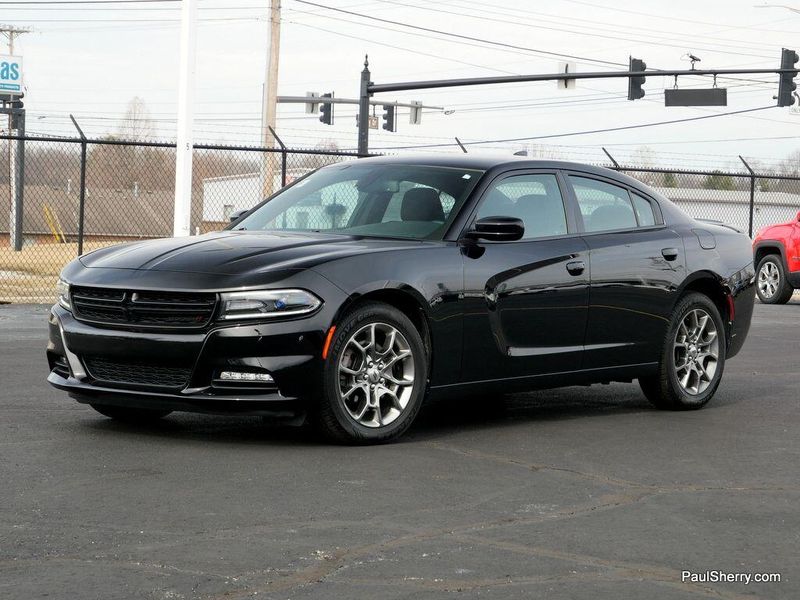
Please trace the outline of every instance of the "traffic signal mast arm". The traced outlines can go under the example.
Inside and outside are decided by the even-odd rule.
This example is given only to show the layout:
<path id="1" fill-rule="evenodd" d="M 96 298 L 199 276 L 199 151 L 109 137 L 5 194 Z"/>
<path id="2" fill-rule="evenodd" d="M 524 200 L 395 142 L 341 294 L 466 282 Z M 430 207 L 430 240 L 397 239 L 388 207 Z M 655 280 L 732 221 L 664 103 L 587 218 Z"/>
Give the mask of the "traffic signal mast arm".
<path id="1" fill-rule="evenodd" d="M 779 74 L 778 106 L 790 106 L 793 102 L 793 94 L 796 87 L 794 80 L 798 73 L 798 69 L 793 67 L 798 61 L 798 54 L 792 50 L 783 49 L 780 68 L 774 69 L 735 68 L 731 69 L 713 69 L 647 70 L 644 62 L 639 59 L 630 58 L 628 71 L 574 72 L 564 72 L 544 74 L 512 75 L 468 78 L 444 79 L 376 84 L 372 82 L 368 63 L 365 59 L 359 95 L 360 115 L 358 122 L 358 154 L 368 156 L 368 117 L 365 113 L 369 105 L 377 103 L 383 105 L 390 104 L 382 101 L 375 102 L 372 98 L 375 94 L 443 88 L 545 81 L 573 81 L 581 79 L 607 79 L 624 78 L 628 79 L 628 100 L 636 100 L 645 96 L 643 86 L 647 76 L 674 77 L 677 84 L 677 78 L 683 76 L 713 76 L 715 88 L 717 76 Z M 704 99 L 704 105 L 716 105 L 720 103 L 715 99 Z M 682 102 L 677 102 L 673 104 L 688 105 Z"/>
<path id="2" fill-rule="evenodd" d="M 278 96 L 277 103 L 285 103 L 322 104 L 326 103 L 335 104 L 350 104 L 359 105 L 359 99 L 331 97 L 325 96 Z M 403 108 L 418 108 L 432 110 L 444 110 L 444 107 L 436 106 L 424 105 L 420 103 L 379 100 L 370 100 L 369 105 L 379 106 L 390 105 Z"/>
<path id="3" fill-rule="evenodd" d="M 644 74 L 649 77 L 702 76 L 750 75 L 767 74 L 790 74 L 795 77 L 799 70 L 795 68 L 761 69 L 743 69 L 736 69 L 654 70 L 642 71 L 628 71 L 580 72 L 520 75 L 468 78 L 389 83 L 385 84 L 369 84 L 368 89 L 369 94 L 439 88 L 544 81 L 551 81 L 576 79 L 603 79 L 640 77 Z"/>

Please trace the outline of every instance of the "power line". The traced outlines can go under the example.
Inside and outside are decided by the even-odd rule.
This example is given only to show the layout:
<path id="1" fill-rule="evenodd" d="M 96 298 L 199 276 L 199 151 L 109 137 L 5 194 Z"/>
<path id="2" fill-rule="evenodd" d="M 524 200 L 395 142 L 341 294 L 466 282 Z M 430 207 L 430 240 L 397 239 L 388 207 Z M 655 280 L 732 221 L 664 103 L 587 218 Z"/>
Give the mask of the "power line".
<path id="1" fill-rule="evenodd" d="M 439 8 L 402 3 L 395 0 L 374 0 L 382 2 L 444 14 L 477 19 L 483 21 L 488 21 L 540 29 L 571 33 L 578 35 L 638 43 L 647 43 L 652 45 L 685 49 L 686 43 L 678 44 L 639 39 L 599 33 L 593 33 L 543 25 L 526 23 L 482 15 L 481 16 L 446 10 Z M 751 56 L 766 58 L 771 57 L 748 53 L 744 53 L 698 46 L 694 45 L 692 49 L 717 52 L 734 55 Z M 658 39 L 675 39 L 662 37 Z"/>
<path id="2" fill-rule="evenodd" d="M 490 143 L 501 143 L 516 142 L 576 136 L 627 130 L 689 122 L 766 110 L 776 108 L 775 106 L 766 106 L 722 113 L 679 119 L 599 129 L 535 136 L 462 142 L 466 145 L 480 145 Z M 432 144 L 417 146 L 408 146 L 389 148 L 379 148 L 375 150 L 449 147 L 455 144 Z"/>
<path id="3" fill-rule="evenodd" d="M 299 26 L 317 30 L 340 36 L 367 42 L 378 45 L 438 59 L 470 66 L 508 74 L 515 74 L 512 72 L 488 66 L 477 64 L 420 51 L 373 40 L 327 29 L 313 25 L 298 22 L 294 21 L 284 20 L 284 22 Z"/>
<path id="4" fill-rule="evenodd" d="M 81 5 L 104 4 L 133 4 L 156 3 L 178 3 L 182 0 L 16 0 L 12 1 L 0 0 L 0 5 Z"/>
<path id="5" fill-rule="evenodd" d="M 511 44 L 443 31 L 435 29 L 383 18 L 329 6 L 306 0 L 295 0 L 296 2 L 362 18 L 437 34 L 481 43 L 539 54 L 564 58 L 569 58 L 592 63 L 603 64 L 611 66 L 625 66 L 621 63 L 618 63 L 574 55 L 554 52 Z"/>

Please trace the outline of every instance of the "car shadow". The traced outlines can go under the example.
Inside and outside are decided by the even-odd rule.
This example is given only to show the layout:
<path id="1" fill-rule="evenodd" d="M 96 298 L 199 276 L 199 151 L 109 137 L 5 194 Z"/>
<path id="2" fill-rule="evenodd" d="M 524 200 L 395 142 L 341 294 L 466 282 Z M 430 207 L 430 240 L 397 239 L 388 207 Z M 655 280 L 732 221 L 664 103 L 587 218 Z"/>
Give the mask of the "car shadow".
<path id="1" fill-rule="evenodd" d="M 497 428 L 536 422 L 610 416 L 653 410 L 636 384 L 613 384 L 608 386 L 573 387 L 516 394 L 467 395 L 430 402 L 424 406 L 411 429 L 395 443 L 411 443 L 466 429 Z M 309 425 L 291 426 L 278 423 L 266 424 L 259 417 L 225 416 L 180 413 L 174 413 L 163 419 L 145 424 L 128 424 L 99 416 L 85 421 L 82 425 L 98 433 L 126 434 L 136 436 L 226 444 L 259 444 L 317 446 L 330 444 Z"/>
<path id="2" fill-rule="evenodd" d="M 411 436 L 435 436 L 453 430 L 476 429 L 489 426 L 493 428 L 518 425 L 522 423 L 565 420 L 611 416 L 652 410 L 652 406 L 644 397 L 636 384 L 615 384 L 610 386 L 571 387 L 514 394 L 467 396 L 432 402 L 424 408 L 410 432 Z"/>

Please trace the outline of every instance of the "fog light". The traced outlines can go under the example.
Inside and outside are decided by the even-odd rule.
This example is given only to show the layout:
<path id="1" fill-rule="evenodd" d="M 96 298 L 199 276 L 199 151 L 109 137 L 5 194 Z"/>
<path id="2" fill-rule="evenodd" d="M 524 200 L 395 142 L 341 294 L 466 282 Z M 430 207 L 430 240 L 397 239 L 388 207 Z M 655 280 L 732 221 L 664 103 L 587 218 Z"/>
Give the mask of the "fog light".
<path id="1" fill-rule="evenodd" d="M 252 381 L 262 383 L 274 383 L 274 380 L 272 376 L 268 374 L 258 373 L 243 372 L 223 371 L 220 375 L 220 380 L 235 381 Z"/>

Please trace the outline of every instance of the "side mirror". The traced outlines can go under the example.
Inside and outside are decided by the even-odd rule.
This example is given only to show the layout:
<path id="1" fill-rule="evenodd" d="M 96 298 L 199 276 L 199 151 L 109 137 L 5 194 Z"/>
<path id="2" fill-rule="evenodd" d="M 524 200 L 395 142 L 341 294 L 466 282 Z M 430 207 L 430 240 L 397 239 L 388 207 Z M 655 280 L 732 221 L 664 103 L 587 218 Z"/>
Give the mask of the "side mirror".
<path id="1" fill-rule="evenodd" d="M 476 221 L 471 229 L 466 236 L 473 239 L 482 239 L 490 241 L 515 241 L 521 239 L 524 233 L 524 224 L 522 220 L 518 218 L 505 216 L 492 216 L 482 218 Z"/>
<path id="2" fill-rule="evenodd" d="M 233 223 L 239 220 L 242 216 L 248 212 L 249 212 L 249 209 L 242 209 L 232 213 L 229 218 L 230 218 L 230 222 Z"/>

